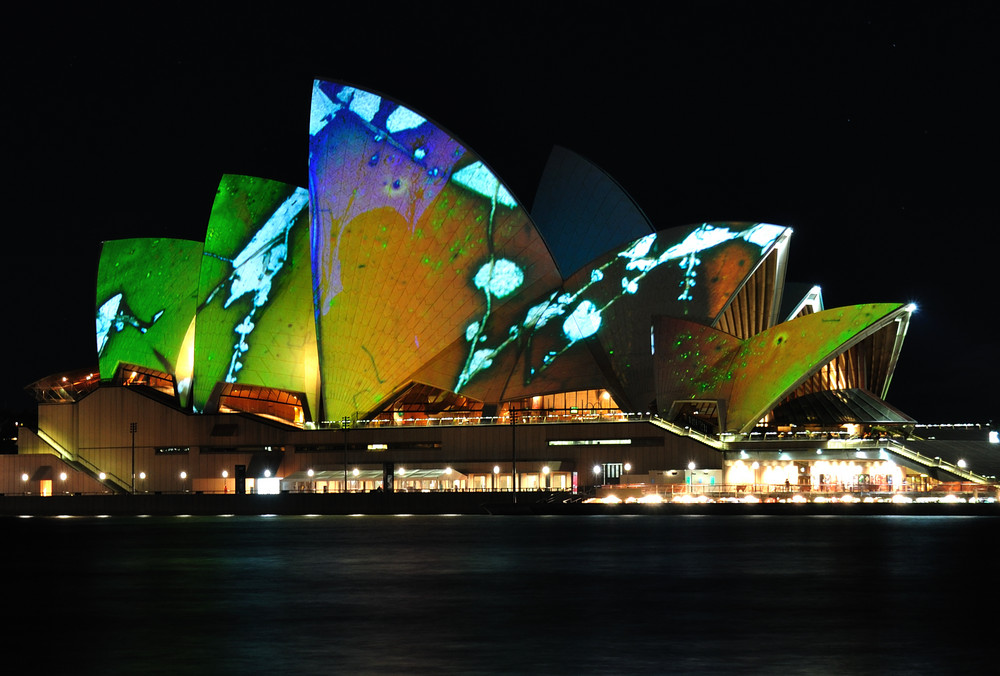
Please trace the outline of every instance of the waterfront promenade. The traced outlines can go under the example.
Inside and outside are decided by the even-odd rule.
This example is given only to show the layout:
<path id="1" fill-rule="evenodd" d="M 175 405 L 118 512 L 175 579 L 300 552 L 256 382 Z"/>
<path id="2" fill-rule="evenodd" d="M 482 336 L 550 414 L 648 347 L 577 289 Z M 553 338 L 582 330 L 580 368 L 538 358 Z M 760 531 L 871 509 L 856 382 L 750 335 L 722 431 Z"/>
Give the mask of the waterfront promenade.
<path id="1" fill-rule="evenodd" d="M 514 502 L 511 492 L 459 492 L 401 493 L 351 493 L 343 494 L 287 493 L 270 495 L 196 494 L 191 493 L 122 495 L 0 496 L 0 517 L 35 516 L 200 516 L 223 515 L 482 514 L 617 514 L 673 515 L 694 514 L 729 515 L 760 514 L 824 514 L 969 515 L 1000 516 L 1000 505 L 993 496 L 971 499 L 944 496 L 938 501 L 893 502 L 858 499 L 854 501 L 802 502 L 702 501 L 650 503 L 584 503 L 584 496 L 567 493 L 522 492 Z"/>

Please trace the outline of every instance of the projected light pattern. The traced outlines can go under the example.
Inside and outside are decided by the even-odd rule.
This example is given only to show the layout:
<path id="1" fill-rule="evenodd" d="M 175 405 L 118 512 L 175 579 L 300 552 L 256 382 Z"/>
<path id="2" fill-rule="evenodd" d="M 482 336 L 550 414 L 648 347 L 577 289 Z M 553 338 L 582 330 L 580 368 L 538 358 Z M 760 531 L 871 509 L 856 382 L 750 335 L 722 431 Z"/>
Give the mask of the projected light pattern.
<path id="1" fill-rule="evenodd" d="M 559 152 L 541 194 L 542 212 L 565 265 L 578 268 L 565 277 L 519 202 L 482 160 L 418 112 L 375 93 L 333 82 L 315 81 L 309 114 L 309 189 L 246 176 L 223 176 L 212 209 L 205 244 L 153 239 L 107 243 L 102 251 L 96 303 L 96 344 L 104 379 L 124 362 L 174 374 L 183 404 L 190 390 L 195 411 L 214 410 L 242 395 L 234 385 L 255 385 L 289 391 L 315 413 L 321 393 L 326 420 L 374 415 L 416 384 L 424 391 L 443 390 L 491 405 L 535 395 L 606 388 L 624 411 L 644 411 L 693 398 L 727 400 L 731 417 L 750 425 L 825 355 L 849 345 L 895 310 L 888 305 L 841 311 L 834 329 L 830 313 L 791 327 L 810 329 L 794 336 L 787 327 L 775 327 L 790 229 L 763 223 L 704 223 L 653 233 L 638 208 L 599 169 Z M 882 360 L 894 368 L 896 349 Z"/>
<path id="2" fill-rule="evenodd" d="M 233 271 L 228 280 L 230 295 L 222 306 L 227 309 L 237 300 L 247 294 L 252 294 L 251 309 L 233 331 L 238 335 L 225 382 L 236 383 L 236 373 L 244 366 L 240 359 L 249 349 L 248 338 L 255 328 L 253 321 L 254 314 L 268 302 L 273 279 L 284 267 L 288 254 L 289 231 L 308 202 L 308 192 L 298 187 L 290 198 L 286 200 L 254 236 L 250 243 L 231 262 Z M 214 290 L 205 303 L 210 303 L 215 294 Z"/>
<path id="3" fill-rule="evenodd" d="M 525 386 L 578 342 L 598 334 L 604 322 L 604 313 L 613 305 L 638 293 L 641 285 L 660 268 L 677 261 L 683 274 L 681 291 L 672 305 L 672 314 L 688 314 L 682 303 L 693 301 L 700 253 L 738 239 L 758 247 L 762 256 L 787 229 L 769 224 L 757 224 L 738 230 L 716 224 L 704 223 L 690 231 L 680 242 L 673 243 L 669 234 L 651 234 L 641 238 L 598 264 L 585 268 L 564 285 L 564 289 L 576 288 L 572 291 L 554 292 L 543 302 L 528 309 L 520 323 L 509 326 L 500 343 L 492 347 L 479 346 L 482 337 L 479 332 L 466 334 L 474 348 L 454 388 L 458 392 L 480 373 L 490 368 L 499 353 L 522 339 L 528 344 L 524 377 Z M 530 348 L 533 337 L 557 317 L 565 317 L 560 324 L 560 335 L 554 337 L 550 330 L 540 357 L 533 357 Z M 642 311 L 636 308 L 635 314 L 641 316 Z"/>
<path id="4" fill-rule="evenodd" d="M 513 196 L 480 159 L 422 116 L 386 98 L 334 83 L 315 83 L 310 145 L 310 186 L 314 291 L 327 415 L 337 418 L 369 411 L 412 379 L 445 389 L 451 389 L 462 372 L 479 372 L 483 354 L 475 346 L 493 342 L 492 336 L 542 294 L 559 284 L 558 272 L 540 236 Z M 491 392 L 503 384 L 483 383 Z"/>
<path id="5" fill-rule="evenodd" d="M 417 114 L 375 94 L 352 87 L 319 81 L 314 81 L 310 153 L 310 189 L 314 208 L 314 278 L 320 300 L 318 311 L 326 315 L 335 295 L 343 288 L 340 272 L 340 240 L 344 229 L 356 216 L 381 207 L 390 207 L 406 217 L 412 232 L 427 207 L 447 183 L 455 161 L 466 153 L 464 148 Z M 345 164 L 333 168 L 322 161 L 332 155 Z M 352 158 L 336 151 L 345 146 L 359 153 Z M 333 247 L 325 246 L 332 239 Z"/>
<path id="6" fill-rule="evenodd" d="M 123 302 L 123 293 L 118 293 L 98 308 L 96 324 L 97 336 L 97 345 L 98 357 L 102 354 L 112 332 L 122 332 L 126 326 L 131 326 L 144 335 L 162 314 L 163 310 L 156 312 L 150 321 L 146 322 L 139 319 L 132 315 L 127 304 Z"/>
<path id="7" fill-rule="evenodd" d="M 452 174 L 452 180 L 461 185 L 497 203 L 510 208 L 514 208 L 518 206 L 513 197 L 500 182 L 493 173 L 489 171 L 480 160 Z"/>
<path id="8" fill-rule="evenodd" d="M 728 402 L 726 413 L 728 429 L 747 431 L 781 399 L 791 393 L 802 380 L 862 338 L 891 323 L 908 309 L 902 304 L 883 303 L 842 307 L 802 316 L 773 327 L 743 341 L 721 331 L 675 318 L 658 317 L 654 324 L 661 345 L 669 345 L 669 349 L 661 349 L 656 358 L 658 400 L 663 402 L 704 399 Z"/>
<path id="9" fill-rule="evenodd" d="M 200 262 L 202 243 L 173 239 L 151 238 L 109 241 L 102 245 L 96 293 L 96 342 L 101 378 L 112 378 L 120 364 L 149 368 L 173 375 L 179 384 L 183 380 L 191 362 L 185 353 L 184 340 L 195 313 L 198 266 Z"/>
<path id="10" fill-rule="evenodd" d="M 257 178 L 227 175 L 222 178 L 211 214 L 201 272 L 195 366 L 195 407 L 203 411 L 219 383 L 264 383 L 298 392 L 315 393 L 315 343 L 309 258 L 308 215 L 308 192 L 302 188 Z"/>

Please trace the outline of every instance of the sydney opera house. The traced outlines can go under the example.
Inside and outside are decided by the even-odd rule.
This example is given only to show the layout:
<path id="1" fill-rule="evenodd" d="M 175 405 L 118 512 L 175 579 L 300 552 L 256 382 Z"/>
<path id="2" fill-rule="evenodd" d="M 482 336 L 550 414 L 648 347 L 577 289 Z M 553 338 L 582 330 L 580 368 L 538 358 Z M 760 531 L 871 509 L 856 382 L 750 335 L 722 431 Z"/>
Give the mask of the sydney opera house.
<path id="1" fill-rule="evenodd" d="M 834 490 L 865 486 L 891 490 L 919 482 L 966 479 L 956 467 L 930 466 L 893 439 L 916 422 L 885 401 L 913 308 L 903 303 L 873 303 L 826 309 L 819 288 L 784 283 L 791 229 L 767 223 L 715 221 L 657 230 L 612 178 L 568 149 L 553 150 L 529 213 L 482 159 L 434 123 L 389 98 L 335 82 L 315 81 L 309 120 L 308 187 L 295 186 L 255 177 L 223 176 L 201 241 L 146 239 L 106 241 L 101 252 L 95 302 L 97 368 L 47 377 L 30 386 L 38 401 L 38 428 L 20 430 L 17 469 L 3 472 L 5 493 L 316 491 L 571 490 L 598 485 Z"/>

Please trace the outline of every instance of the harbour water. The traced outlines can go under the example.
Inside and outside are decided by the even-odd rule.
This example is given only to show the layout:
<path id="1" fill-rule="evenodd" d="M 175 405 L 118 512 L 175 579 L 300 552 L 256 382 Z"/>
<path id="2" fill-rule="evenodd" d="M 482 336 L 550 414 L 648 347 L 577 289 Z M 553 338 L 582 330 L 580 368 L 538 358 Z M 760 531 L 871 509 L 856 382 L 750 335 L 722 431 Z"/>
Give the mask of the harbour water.
<path id="1" fill-rule="evenodd" d="M 546 673 L 707 673 L 836 674 L 993 673 L 996 666 L 996 557 L 1000 518 L 976 516 L 473 516 L 315 516 L 3 518 L 5 613 L 15 626 L 4 631 L 8 660 L 40 673 Z"/>

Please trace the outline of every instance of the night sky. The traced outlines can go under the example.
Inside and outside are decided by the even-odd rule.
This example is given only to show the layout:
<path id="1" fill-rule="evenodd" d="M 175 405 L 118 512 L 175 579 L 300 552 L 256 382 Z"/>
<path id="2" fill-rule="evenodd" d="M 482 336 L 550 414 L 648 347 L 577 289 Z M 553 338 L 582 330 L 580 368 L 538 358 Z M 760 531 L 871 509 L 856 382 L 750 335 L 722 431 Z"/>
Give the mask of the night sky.
<path id="1" fill-rule="evenodd" d="M 3 100 L 9 213 L 3 271 L 9 352 L 0 407 L 17 410 L 29 403 L 21 388 L 50 373 L 95 365 L 94 288 L 101 241 L 146 235 L 202 240 L 218 181 L 223 173 L 255 175 L 307 186 L 308 108 L 313 78 L 339 79 L 395 98 L 447 129 L 488 163 L 523 204 L 530 205 L 550 147 L 561 144 L 592 160 L 617 180 L 659 229 L 710 220 L 766 221 L 794 228 L 787 281 L 821 284 L 826 307 L 867 302 L 918 303 L 887 400 L 922 422 L 986 422 L 997 417 L 998 340 L 990 319 L 996 312 L 996 103 L 996 21 L 987 2 L 868 7 L 860 4 L 702 2 L 654 15 L 629 2 L 534 2 L 489 3 L 488 11 L 454 3 L 366 3 L 363 9 L 340 7 L 299 15 L 281 3 L 262 15 L 245 8 L 214 16 L 178 14 L 123 25 L 113 16 L 24 15 L 16 22 L 32 49 L 3 47 L 7 77 Z"/>

